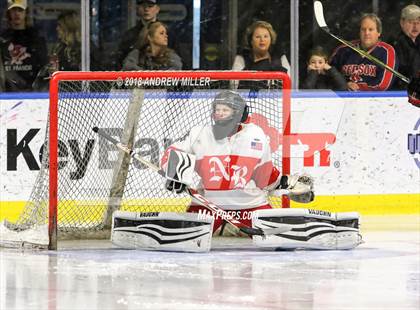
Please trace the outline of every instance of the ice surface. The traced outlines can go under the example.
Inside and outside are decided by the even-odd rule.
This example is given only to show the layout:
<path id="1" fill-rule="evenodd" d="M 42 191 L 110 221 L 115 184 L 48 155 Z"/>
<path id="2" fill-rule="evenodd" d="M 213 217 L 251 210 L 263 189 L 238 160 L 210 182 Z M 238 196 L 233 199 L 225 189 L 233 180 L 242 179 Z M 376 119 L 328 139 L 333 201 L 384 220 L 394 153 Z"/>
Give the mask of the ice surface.
<path id="1" fill-rule="evenodd" d="M 406 232 L 369 232 L 364 235 L 365 243 L 352 251 L 278 251 L 255 249 L 247 238 L 216 238 L 211 253 L 173 253 L 115 249 L 106 241 L 61 242 L 60 251 L 40 251 L 0 249 L 0 309 L 219 309 L 321 309 L 325 310 L 354 309 L 419 310 L 420 282 L 420 231 Z"/>

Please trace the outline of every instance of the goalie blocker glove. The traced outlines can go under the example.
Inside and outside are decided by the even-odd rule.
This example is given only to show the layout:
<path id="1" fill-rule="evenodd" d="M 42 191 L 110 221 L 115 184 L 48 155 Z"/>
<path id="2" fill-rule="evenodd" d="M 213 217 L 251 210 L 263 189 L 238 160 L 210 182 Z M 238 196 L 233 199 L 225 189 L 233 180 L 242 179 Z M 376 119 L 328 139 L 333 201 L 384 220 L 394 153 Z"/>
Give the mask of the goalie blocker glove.
<path id="1" fill-rule="evenodd" d="M 420 108 L 420 72 L 418 72 L 416 76 L 417 77 L 413 77 L 410 82 L 407 89 L 408 97 L 408 101 L 413 105 L 416 107 Z"/>
<path id="2" fill-rule="evenodd" d="M 176 181 L 171 180 L 167 180 L 165 186 L 166 189 L 170 191 L 172 191 L 178 194 L 180 194 L 185 191 L 186 187 L 188 187 L 184 184 Z"/>
<path id="3" fill-rule="evenodd" d="M 315 196 L 313 189 L 314 182 L 312 177 L 305 175 L 283 175 L 280 180 L 280 182 L 276 189 L 282 189 L 289 190 L 289 198 L 294 201 L 301 203 L 308 203 L 313 201 Z"/>
<path id="4" fill-rule="evenodd" d="M 191 185 L 193 182 L 193 176 L 195 165 L 195 156 L 191 154 L 177 150 L 171 149 L 169 152 L 167 163 L 165 167 L 165 176 L 167 180 L 165 186 L 167 190 L 172 191 L 179 194 L 185 191 L 186 187 Z"/>

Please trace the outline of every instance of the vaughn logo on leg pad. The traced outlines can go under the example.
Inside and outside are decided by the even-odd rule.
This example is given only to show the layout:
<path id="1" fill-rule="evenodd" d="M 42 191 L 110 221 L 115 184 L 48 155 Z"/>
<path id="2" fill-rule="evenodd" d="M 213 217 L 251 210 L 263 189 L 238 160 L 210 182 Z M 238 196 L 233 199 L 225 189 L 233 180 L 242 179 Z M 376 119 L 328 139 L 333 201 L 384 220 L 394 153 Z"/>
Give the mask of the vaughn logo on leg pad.
<path id="1" fill-rule="evenodd" d="M 273 235 L 269 235 L 264 238 L 260 236 L 253 236 L 253 241 L 256 246 L 261 247 L 273 247 L 281 249 L 296 249 L 300 248 L 313 249 L 333 250 L 342 249 L 352 249 L 362 243 L 361 236 L 359 232 L 359 214 L 356 212 L 349 212 L 337 213 L 319 210 L 303 209 L 271 209 L 267 210 L 259 210 L 255 211 L 256 215 L 253 222 L 253 227 L 260 228 L 290 228 L 283 233 Z"/>
<path id="2" fill-rule="evenodd" d="M 331 212 L 327 211 L 320 210 L 308 209 L 308 213 L 312 215 L 319 215 L 324 216 L 331 217 Z"/>
<path id="3" fill-rule="evenodd" d="M 123 248 L 153 250 L 171 251 L 192 252 L 209 252 L 211 245 L 211 239 L 213 227 L 213 217 L 209 216 L 205 217 L 190 213 L 173 213 L 169 212 L 141 213 L 121 211 L 116 211 L 113 215 L 113 221 L 111 239 L 112 243 Z"/>

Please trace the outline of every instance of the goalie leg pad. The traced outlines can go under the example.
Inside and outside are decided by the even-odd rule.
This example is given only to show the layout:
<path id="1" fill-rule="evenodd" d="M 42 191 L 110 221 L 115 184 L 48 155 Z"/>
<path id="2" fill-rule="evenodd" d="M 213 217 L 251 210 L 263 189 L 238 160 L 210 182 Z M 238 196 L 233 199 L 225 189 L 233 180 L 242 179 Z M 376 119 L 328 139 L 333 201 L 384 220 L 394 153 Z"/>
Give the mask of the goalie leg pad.
<path id="1" fill-rule="evenodd" d="M 257 210 L 253 222 L 253 227 L 260 228 L 288 228 L 288 231 L 280 234 L 263 236 L 253 236 L 253 243 L 258 247 L 273 247 L 281 249 L 297 249 L 301 248 L 308 249 L 333 250 L 352 249 L 362 243 L 361 236 L 359 230 L 359 216 L 358 212 L 336 213 L 332 212 L 308 209 L 272 209 L 270 210 Z"/>
<path id="2" fill-rule="evenodd" d="M 163 251 L 194 252 L 209 252 L 211 245 L 211 240 L 213 228 L 213 217 L 209 215 L 189 213 L 156 212 L 144 213 L 138 212 L 116 211 L 113 216 L 111 239 L 112 243 L 120 247 L 131 249 L 158 250 Z"/>

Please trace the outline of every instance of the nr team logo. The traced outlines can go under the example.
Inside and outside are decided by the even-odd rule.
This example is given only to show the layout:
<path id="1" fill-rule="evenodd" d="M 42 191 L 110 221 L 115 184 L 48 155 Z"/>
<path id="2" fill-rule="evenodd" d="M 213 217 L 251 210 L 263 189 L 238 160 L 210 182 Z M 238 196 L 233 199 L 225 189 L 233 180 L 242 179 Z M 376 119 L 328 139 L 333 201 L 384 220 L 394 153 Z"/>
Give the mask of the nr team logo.
<path id="1" fill-rule="evenodd" d="M 223 179 L 227 181 L 234 181 L 234 188 L 244 188 L 247 182 L 246 176 L 248 172 L 247 166 L 240 167 L 239 165 L 231 164 L 231 158 L 229 157 L 224 158 L 223 161 L 217 157 L 211 157 L 209 161 L 210 171 L 211 176 L 209 180 L 213 182 L 219 182 Z M 229 173 L 230 170 L 233 173 Z"/>
<path id="2" fill-rule="evenodd" d="M 413 133 L 409 133 L 408 136 L 408 140 L 407 147 L 409 152 L 413 157 L 414 161 L 419 169 L 420 169 L 420 118 L 419 118 L 416 123 L 413 129 Z"/>

